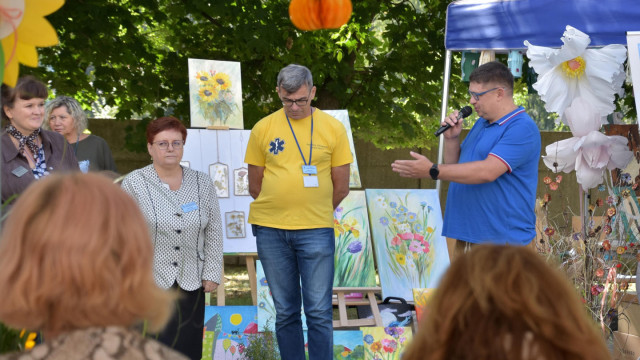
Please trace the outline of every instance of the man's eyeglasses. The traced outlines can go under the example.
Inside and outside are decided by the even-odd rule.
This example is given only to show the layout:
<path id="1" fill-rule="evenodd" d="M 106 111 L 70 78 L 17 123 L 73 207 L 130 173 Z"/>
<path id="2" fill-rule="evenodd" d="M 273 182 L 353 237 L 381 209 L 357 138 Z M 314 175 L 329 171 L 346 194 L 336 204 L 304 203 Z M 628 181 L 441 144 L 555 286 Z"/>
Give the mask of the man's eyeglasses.
<path id="1" fill-rule="evenodd" d="M 479 101 L 480 96 L 481 96 L 495 90 L 502 88 L 503 87 L 496 87 L 479 93 L 468 90 L 469 95 L 473 97 L 476 101 Z"/>
<path id="2" fill-rule="evenodd" d="M 293 104 L 295 104 L 300 107 L 305 106 L 309 101 L 310 100 L 306 98 L 300 99 L 292 99 L 282 98 L 281 100 L 283 105 L 288 106 L 293 106 Z"/>
<path id="3" fill-rule="evenodd" d="M 180 149 L 184 146 L 184 141 L 180 140 L 177 140 L 172 142 L 164 141 L 160 141 L 152 143 L 155 144 L 162 150 L 167 150 L 169 146 L 169 144 L 171 144 L 173 149 Z"/>

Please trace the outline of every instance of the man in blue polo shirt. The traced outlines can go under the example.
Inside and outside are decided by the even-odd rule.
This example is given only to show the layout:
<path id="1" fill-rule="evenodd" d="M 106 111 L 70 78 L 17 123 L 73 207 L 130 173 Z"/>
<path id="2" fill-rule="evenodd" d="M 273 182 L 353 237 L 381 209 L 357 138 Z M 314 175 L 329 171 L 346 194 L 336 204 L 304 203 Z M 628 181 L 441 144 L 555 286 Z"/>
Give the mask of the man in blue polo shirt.
<path id="1" fill-rule="evenodd" d="M 493 243 L 515 245 L 528 245 L 535 237 L 535 215 L 534 211 L 541 144 L 539 129 L 523 108 L 516 106 L 513 100 L 513 77 L 509 69 L 501 63 L 494 61 L 478 67 L 471 73 L 469 86 L 470 102 L 479 117 L 462 144 L 459 137 L 463 126 L 456 110 L 446 118 L 442 125 L 450 124 L 451 128 L 444 132 L 444 164 L 436 164 L 424 156 L 413 152 L 409 153 L 416 160 L 396 160 L 391 168 L 402 177 L 423 178 L 429 177 L 451 182 L 447 197 L 442 234 L 450 241 L 457 241 L 454 255 L 474 244 Z"/>

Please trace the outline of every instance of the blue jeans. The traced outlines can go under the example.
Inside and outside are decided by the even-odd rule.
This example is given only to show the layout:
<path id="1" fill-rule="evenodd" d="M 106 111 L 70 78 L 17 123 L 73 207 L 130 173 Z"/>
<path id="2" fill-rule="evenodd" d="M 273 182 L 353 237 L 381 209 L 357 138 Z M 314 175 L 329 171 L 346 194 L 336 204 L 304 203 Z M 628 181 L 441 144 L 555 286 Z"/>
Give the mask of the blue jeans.
<path id="1" fill-rule="evenodd" d="M 258 252 L 273 299 L 276 311 L 276 332 L 281 358 L 285 360 L 305 360 L 305 354 L 301 315 L 301 300 L 303 301 L 308 331 L 308 351 L 310 360 L 318 359 L 325 360 L 333 358 L 333 321 L 332 292 L 334 272 L 334 259 L 335 241 L 333 228 L 326 228 L 295 230 L 286 230 L 254 225 Z"/>

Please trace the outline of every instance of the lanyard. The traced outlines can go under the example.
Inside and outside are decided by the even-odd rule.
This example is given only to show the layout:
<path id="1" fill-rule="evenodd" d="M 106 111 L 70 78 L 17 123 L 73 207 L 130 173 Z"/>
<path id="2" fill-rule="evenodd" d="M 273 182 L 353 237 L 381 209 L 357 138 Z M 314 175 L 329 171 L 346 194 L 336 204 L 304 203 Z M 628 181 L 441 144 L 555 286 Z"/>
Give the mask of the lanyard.
<path id="1" fill-rule="evenodd" d="M 311 129 L 310 142 L 310 146 L 309 163 L 307 164 L 306 160 L 304 156 L 298 141 L 287 114 L 285 113 L 286 118 L 292 133 L 297 145 L 302 158 L 305 165 L 310 165 L 311 164 L 312 152 L 312 146 L 313 126 L 313 112 L 312 110 L 311 117 Z"/>

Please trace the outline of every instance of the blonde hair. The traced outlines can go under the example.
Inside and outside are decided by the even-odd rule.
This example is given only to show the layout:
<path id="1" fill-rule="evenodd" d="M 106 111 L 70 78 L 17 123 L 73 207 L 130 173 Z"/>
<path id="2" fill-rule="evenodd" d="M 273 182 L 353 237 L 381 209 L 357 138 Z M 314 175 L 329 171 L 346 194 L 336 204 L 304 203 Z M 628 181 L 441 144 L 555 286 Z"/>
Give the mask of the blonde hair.
<path id="1" fill-rule="evenodd" d="M 147 319 L 152 330 L 160 330 L 170 317 L 174 294 L 161 289 L 154 282 L 152 272 L 152 245 L 144 218 L 133 199 L 103 175 L 73 173 L 51 175 L 34 183 L 20 196 L 8 217 L 0 244 L 0 289 L 3 298 L 0 302 L 0 321 L 16 328 L 40 329 L 53 334 L 94 326 L 129 326 Z"/>
<path id="2" fill-rule="evenodd" d="M 455 260 L 443 278 L 431 302 L 419 330 L 402 360 L 428 359 L 433 360 L 461 360 L 576 359 L 611 359 L 603 338 L 587 315 L 586 311 L 575 290 L 560 271 L 551 267 L 538 255 L 527 248 L 496 245 L 481 245 Z"/>

